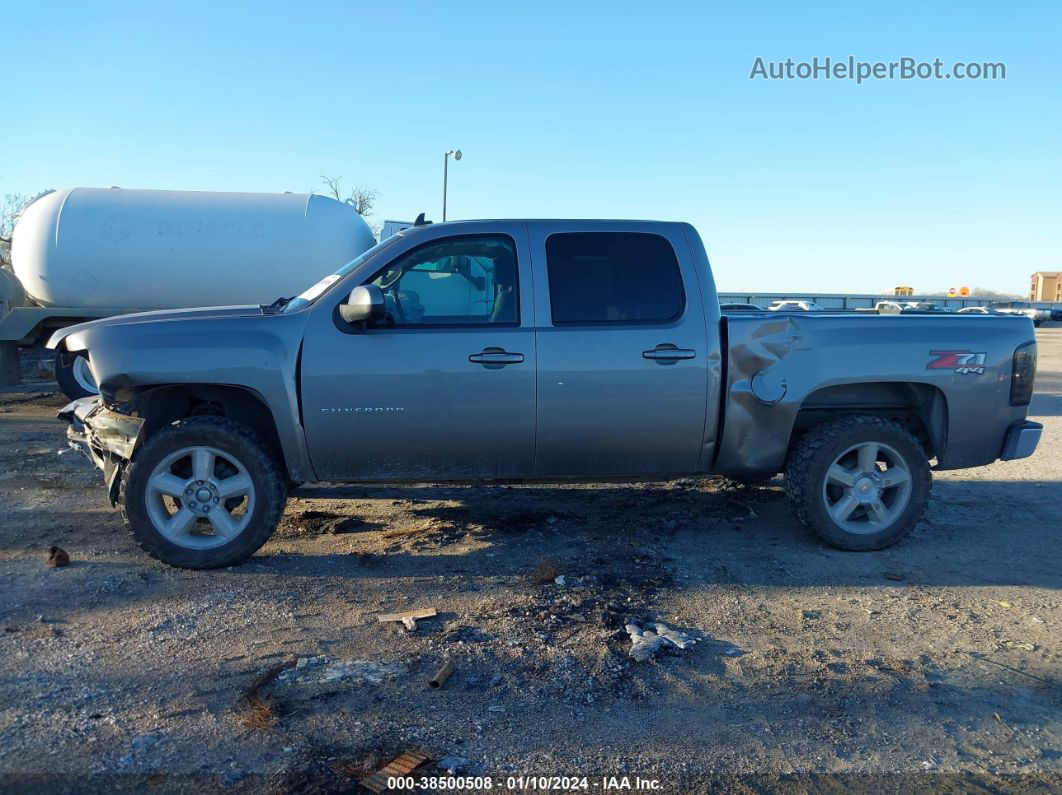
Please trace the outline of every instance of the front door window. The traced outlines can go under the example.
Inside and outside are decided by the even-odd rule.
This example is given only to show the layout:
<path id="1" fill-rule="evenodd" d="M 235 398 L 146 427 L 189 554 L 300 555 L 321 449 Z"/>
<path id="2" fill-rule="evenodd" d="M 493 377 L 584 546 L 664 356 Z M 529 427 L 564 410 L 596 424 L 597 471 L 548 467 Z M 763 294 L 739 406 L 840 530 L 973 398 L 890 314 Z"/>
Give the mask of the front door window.
<path id="1" fill-rule="evenodd" d="M 503 235 L 481 235 L 449 238 L 420 246 L 389 264 L 372 278 L 371 282 L 383 290 L 390 323 L 398 327 L 493 325 L 517 325 L 518 319 L 517 260 L 513 239 Z"/>

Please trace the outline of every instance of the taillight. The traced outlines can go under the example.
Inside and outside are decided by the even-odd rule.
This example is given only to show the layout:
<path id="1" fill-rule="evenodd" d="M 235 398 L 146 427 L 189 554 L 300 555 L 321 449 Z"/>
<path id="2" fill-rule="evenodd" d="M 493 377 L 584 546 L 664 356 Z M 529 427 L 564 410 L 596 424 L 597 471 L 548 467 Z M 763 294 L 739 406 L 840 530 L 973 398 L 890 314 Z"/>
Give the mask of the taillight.
<path id="1" fill-rule="evenodd" d="M 1029 342 L 1018 347 L 1015 351 L 1013 357 L 1011 386 L 1010 391 L 1010 406 L 1029 406 L 1033 392 L 1037 355 L 1037 347 L 1035 342 Z"/>

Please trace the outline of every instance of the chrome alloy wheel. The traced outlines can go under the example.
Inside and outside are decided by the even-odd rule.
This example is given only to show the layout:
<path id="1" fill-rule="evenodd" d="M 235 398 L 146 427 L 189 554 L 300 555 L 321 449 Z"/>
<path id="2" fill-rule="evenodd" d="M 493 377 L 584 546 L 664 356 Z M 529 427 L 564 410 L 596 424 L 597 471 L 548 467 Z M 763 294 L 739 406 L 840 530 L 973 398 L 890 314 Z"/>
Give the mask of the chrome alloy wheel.
<path id="1" fill-rule="evenodd" d="M 863 442 L 849 448 L 836 458 L 827 471 L 822 490 L 822 497 L 828 516 L 843 530 L 856 534 L 874 534 L 890 527 L 903 513 L 911 499 L 912 477 L 907 461 L 893 447 L 877 442 Z"/>
<path id="2" fill-rule="evenodd" d="M 255 504 L 255 489 L 252 479 L 243 464 L 230 454 L 211 447 L 196 446 L 181 449 L 167 456 L 158 463 L 149 477 L 145 496 L 147 513 L 155 529 L 171 543 L 190 549 L 209 549 L 223 545 L 235 539 L 250 523 Z"/>

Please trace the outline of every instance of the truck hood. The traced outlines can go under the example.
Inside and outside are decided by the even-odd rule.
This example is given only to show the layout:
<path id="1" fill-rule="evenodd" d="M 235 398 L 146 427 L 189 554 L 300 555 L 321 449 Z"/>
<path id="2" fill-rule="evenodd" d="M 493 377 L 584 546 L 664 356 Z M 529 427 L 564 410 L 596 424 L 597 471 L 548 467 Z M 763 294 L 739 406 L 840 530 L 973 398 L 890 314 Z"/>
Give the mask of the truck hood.
<path id="1" fill-rule="evenodd" d="M 263 315 L 262 307 L 258 305 L 239 305 L 185 309 L 159 310 L 120 315 L 69 326 L 56 331 L 48 341 L 47 347 L 52 349 L 65 348 L 69 350 L 83 350 L 84 346 L 73 341 L 68 345 L 63 342 L 73 335 L 77 339 L 84 338 L 84 333 L 106 328 L 121 326 L 151 324 L 175 321 L 219 319 L 233 317 L 255 317 Z"/>
<path id="2" fill-rule="evenodd" d="M 48 343 L 51 348 L 84 355 L 106 403 L 123 403 L 143 391 L 165 386 L 192 385 L 205 389 L 211 385 L 233 385 L 287 403 L 295 391 L 295 367 L 308 313 L 277 314 L 253 305 L 137 313 L 79 324 L 56 333 Z"/>

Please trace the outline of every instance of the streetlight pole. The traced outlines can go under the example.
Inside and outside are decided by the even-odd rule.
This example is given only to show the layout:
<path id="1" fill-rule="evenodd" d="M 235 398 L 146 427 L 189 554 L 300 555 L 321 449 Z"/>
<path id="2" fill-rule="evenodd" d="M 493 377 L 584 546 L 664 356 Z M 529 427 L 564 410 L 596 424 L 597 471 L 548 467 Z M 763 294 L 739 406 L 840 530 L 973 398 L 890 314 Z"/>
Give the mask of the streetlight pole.
<path id="1" fill-rule="evenodd" d="M 455 161 L 459 161 L 462 157 L 462 153 L 460 149 L 447 151 L 444 155 L 444 175 L 443 206 L 442 219 L 445 223 L 447 214 L 447 200 L 448 178 L 448 165 L 449 159 L 452 155 Z"/>

